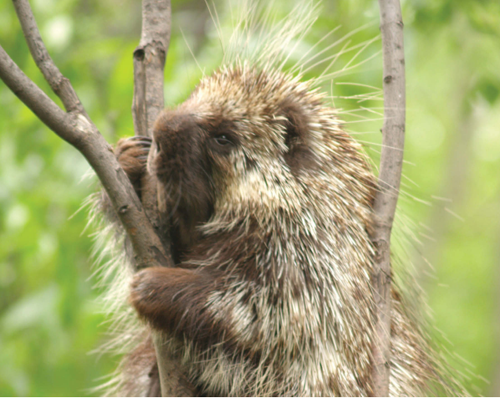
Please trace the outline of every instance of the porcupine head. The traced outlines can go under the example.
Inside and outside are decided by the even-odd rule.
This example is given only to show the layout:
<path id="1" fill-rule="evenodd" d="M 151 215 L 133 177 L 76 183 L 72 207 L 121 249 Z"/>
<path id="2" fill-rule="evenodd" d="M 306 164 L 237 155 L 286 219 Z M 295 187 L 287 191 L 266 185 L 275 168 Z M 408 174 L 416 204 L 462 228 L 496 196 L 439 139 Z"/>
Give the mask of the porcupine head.
<path id="1" fill-rule="evenodd" d="M 134 276 L 130 299 L 139 316 L 175 346 L 180 355 L 188 380 L 204 395 L 253 395 L 364 396 L 370 394 L 371 347 L 376 338 L 373 328 L 374 300 L 370 282 L 374 252 L 369 236 L 371 225 L 375 179 L 358 144 L 345 132 L 335 109 L 328 105 L 314 82 L 305 82 L 281 69 L 286 49 L 300 30 L 297 25 L 303 13 L 294 16 L 295 25 L 286 23 L 256 50 L 246 36 L 234 39 L 221 67 L 201 80 L 187 100 L 178 106 L 164 111 L 157 120 L 146 169 L 157 180 L 159 211 L 169 224 L 175 268 L 147 268 Z M 425 354 L 407 331 L 410 324 L 396 303 L 393 356 L 394 365 L 391 376 L 391 394 L 419 395 L 425 379 Z"/>

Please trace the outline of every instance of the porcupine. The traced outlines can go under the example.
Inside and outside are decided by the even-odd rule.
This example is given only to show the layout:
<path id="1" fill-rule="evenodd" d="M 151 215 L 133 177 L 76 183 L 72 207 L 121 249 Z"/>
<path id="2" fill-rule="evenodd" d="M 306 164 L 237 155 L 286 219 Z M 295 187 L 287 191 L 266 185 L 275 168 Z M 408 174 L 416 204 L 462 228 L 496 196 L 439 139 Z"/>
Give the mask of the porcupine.
<path id="1" fill-rule="evenodd" d="M 162 332 L 181 359 L 184 375 L 201 395 L 220 396 L 364 396 L 372 394 L 370 375 L 372 345 L 377 343 L 374 330 L 374 302 L 371 278 L 375 253 L 370 238 L 376 180 L 359 144 L 345 132 L 337 111 L 326 104 L 325 97 L 309 82 L 281 70 L 269 54 L 263 61 L 237 53 L 215 72 L 201 80 L 188 99 L 176 108 L 165 110 L 156 121 L 153 141 L 143 137 L 120 141 L 116 149 L 117 157 L 140 194 L 140 180 L 146 173 L 158 183 L 159 210 L 163 219 L 168 219 L 175 268 L 147 268 L 132 276 L 130 302 L 147 325 L 140 330 L 127 330 L 137 345 L 124 361 L 118 395 L 144 395 L 157 391 L 156 360 L 152 346 L 149 327 Z M 428 345 L 418 326 L 403 307 L 399 292 L 393 286 L 392 349 L 390 395 L 422 396 L 431 384 L 439 380 Z M 123 292 L 109 294 L 123 303 Z"/>

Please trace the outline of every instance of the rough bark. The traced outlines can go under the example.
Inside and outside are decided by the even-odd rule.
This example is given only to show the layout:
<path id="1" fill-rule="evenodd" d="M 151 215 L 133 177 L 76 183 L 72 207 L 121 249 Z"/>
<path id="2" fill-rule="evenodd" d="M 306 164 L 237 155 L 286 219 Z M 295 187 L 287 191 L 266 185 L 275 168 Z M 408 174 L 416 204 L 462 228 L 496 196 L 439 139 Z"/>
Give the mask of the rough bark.
<path id="1" fill-rule="evenodd" d="M 399 0 L 379 0 L 384 65 L 383 72 L 384 105 L 383 142 L 379 178 L 379 190 L 375 198 L 374 208 L 375 214 L 375 226 L 372 238 L 376 251 L 375 265 L 373 279 L 376 304 L 376 332 L 377 338 L 373 345 L 373 369 L 372 376 L 374 396 L 388 396 L 390 380 L 391 328 L 391 285 L 390 238 L 398 196 L 402 170 L 405 126 L 405 84 L 403 30 L 403 24 Z"/>

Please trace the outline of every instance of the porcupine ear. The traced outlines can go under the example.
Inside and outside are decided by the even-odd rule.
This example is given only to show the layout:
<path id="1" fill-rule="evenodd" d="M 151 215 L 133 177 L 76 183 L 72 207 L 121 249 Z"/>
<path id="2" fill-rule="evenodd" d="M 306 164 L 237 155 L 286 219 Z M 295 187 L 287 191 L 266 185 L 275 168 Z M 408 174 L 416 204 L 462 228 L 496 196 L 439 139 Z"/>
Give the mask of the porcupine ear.
<path id="1" fill-rule="evenodd" d="M 307 118 L 299 107 L 291 101 L 285 100 L 281 106 L 283 114 L 286 119 L 284 123 L 285 131 L 285 144 L 288 151 L 284 154 L 284 158 L 294 175 L 301 170 L 314 167 L 316 160 L 314 154 L 311 149 L 309 143 L 310 139 L 309 128 Z"/>

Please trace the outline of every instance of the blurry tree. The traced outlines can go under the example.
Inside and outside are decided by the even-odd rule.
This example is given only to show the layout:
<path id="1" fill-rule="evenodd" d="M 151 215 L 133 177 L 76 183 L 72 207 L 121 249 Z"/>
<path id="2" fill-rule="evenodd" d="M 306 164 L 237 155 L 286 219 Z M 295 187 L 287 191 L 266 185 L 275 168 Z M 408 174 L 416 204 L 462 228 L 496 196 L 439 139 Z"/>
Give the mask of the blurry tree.
<path id="1" fill-rule="evenodd" d="M 471 378 L 467 385 L 472 393 L 500 395 L 499 385 L 490 386 L 472 373 L 491 380 L 500 379 L 499 345 L 500 315 L 500 253 L 498 246 L 500 234 L 500 3 L 496 0 L 417 0 L 403 2 L 406 38 L 408 111 L 405 179 L 407 195 L 402 198 L 402 224 L 413 231 L 416 250 L 411 252 L 426 290 L 436 325 L 452 343 L 449 356 L 458 370 Z M 78 152 L 55 136 L 0 82 L 0 395 L 86 395 L 115 367 L 115 359 L 90 353 L 106 340 L 104 319 L 91 279 L 92 226 L 86 229 L 86 210 L 78 211 L 87 196 L 97 188 L 92 180 L 82 178 L 90 169 Z M 133 134 L 131 108 L 133 86 L 132 53 L 140 37 L 140 3 L 132 0 L 32 0 L 32 6 L 43 37 L 56 64 L 71 81 L 89 113 L 109 141 Z M 204 1 L 173 0 L 173 29 L 165 76 L 165 101 L 170 107 L 186 98 L 201 75 L 198 64 L 208 73 L 218 66 L 222 55 L 216 30 Z M 355 137 L 365 144 L 368 153 L 376 159 L 379 150 L 381 66 L 380 42 L 371 44 L 349 65 L 359 48 L 339 57 L 330 72 L 376 57 L 353 69 L 345 71 L 324 87 L 329 92 L 333 89 L 334 101 Z M 365 0 L 338 0 L 323 3 L 321 15 L 308 36 L 299 42 L 289 61 L 312 65 L 346 47 L 353 47 L 378 36 L 378 8 L 376 2 Z M 0 43 L 30 78 L 55 99 L 31 59 L 11 3 L 0 2 Z M 305 71 L 306 78 L 320 75 L 331 60 Z M 345 35 L 352 36 L 316 59 L 312 57 Z M 230 32 L 222 4 L 216 6 L 225 33 Z M 273 7 L 284 16 L 291 2 L 275 1 Z M 331 30 L 340 26 L 337 31 L 320 42 Z M 466 366 L 459 356 L 474 364 Z M 360 113 L 360 106 L 372 109 Z M 318 43 L 305 59 L 300 59 Z"/>

